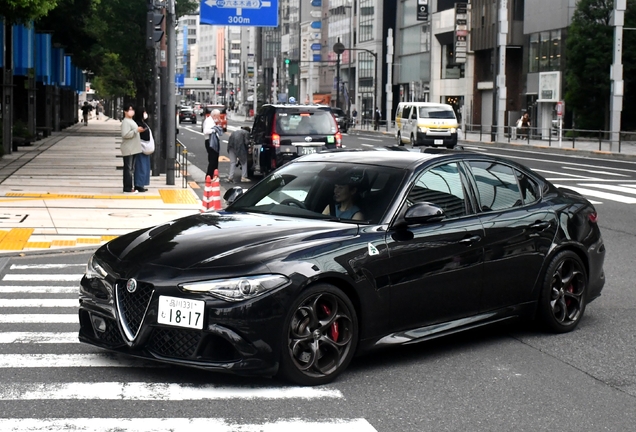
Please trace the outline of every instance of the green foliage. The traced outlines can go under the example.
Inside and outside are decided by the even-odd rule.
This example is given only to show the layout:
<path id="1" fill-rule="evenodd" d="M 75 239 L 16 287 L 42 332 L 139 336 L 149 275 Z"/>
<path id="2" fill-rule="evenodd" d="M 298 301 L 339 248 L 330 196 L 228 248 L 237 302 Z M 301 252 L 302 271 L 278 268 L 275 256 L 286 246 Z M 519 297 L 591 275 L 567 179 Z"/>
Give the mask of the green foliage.
<path id="1" fill-rule="evenodd" d="M 4 17 L 6 22 L 15 24 L 20 23 L 25 24 L 47 15 L 47 13 L 56 7 L 58 2 L 57 0 L 0 0 L 0 15 Z"/>
<path id="2" fill-rule="evenodd" d="M 92 86 L 99 95 L 106 98 L 120 96 L 129 96 L 134 97 L 136 93 L 135 84 L 131 77 L 131 72 L 121 62 L 118 54 L 112 53 L 105 53 L 104 60 L 100 75 L 94 77 L 92 81 Z"/>
<path id="3" fill-rule="evenodd" d="M 175 11 L 177 18 L 185 15 L 194 14 L 199 6 L 199 1 L 195 0 L 180 0 L 176 2 L 175 7 Z"/>

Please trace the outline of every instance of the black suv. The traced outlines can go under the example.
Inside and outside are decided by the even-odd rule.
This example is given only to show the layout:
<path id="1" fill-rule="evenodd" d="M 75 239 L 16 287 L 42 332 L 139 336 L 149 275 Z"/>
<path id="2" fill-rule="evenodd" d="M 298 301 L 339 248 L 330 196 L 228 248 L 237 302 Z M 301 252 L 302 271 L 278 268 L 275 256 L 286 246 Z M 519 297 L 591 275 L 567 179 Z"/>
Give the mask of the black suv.
<path id="1" fill-rule="evenodd" d="M 307 154 L 315 153 L 324 149 L 333 149 L 341 147 L 342 137 L 335 119 L 328 107 L 305 105 L 278 105 L 266 104 L 261 107 L 256 115 L 250 137 L 250 143 L 248 153 L 248 171 L 251 176 L 256 170 L 262 174 L 266 174 L 287 162 L 300 156 Z"/>
<path id="2" fill-rule="evenodd" d="M 331 111 L 334 116 L 335 117 L 339 127 L 340 131 L 344 133 L 347 133 L 349 125 L 350 120 L 347 114 L 343 109 L 339 108 L 331 108 Z"/>

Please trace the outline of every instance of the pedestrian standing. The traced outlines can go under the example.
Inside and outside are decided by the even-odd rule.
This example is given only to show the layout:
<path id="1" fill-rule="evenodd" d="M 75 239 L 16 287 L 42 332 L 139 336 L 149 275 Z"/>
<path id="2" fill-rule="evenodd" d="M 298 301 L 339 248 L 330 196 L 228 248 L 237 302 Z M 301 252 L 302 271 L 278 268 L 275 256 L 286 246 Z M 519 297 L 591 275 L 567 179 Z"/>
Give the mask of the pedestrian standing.
<path id="1" fill-rule="evenodd" d="M 380 111 L 378 107 L 375 108 L 374 125 L 374 130 L 378 130 L 381 117 L 381 115 Z"/>
<path id="2" fill-rule="evenodd" d="M 252 182 L 248 177 L 247 166 L 247 151 L 249 140 L 250 127 L 244 126 L 232 133 L 228 140 L 228 151 L 230 163 L 229 175 L 227 181 L 233 184 L 236 165 L 240 163 L 241 169 L 241 182 Z"/>
<path id="3" fill-rule="evenodd" d="M 84 125 L 87 126 L 89 115 L 89 114 L 92 110 L 92 106 L 87 102 L 89 101 L 84 101 L 84 103 L 81 109 L 82 110 L 83 118 Z"/>
<path id="4" fill-rule="evenodd" d="M 219 126 L 220 120 L 220 112 L 217 108 L 211 111 L 206 107 L 206 117 L 203 123 L 202 127 L 205 140 L 205 146 L 208 156 L 208 166 L 206 174 L 210 176 L 213 179 L 215 177 L 214 173 L 218 168 L 218 161 L 220 149 L 220 143 L 223 132 L 222 128 Z"/>
<path id="5" fill-rule="evenodd" d="M 126 193 L 138 193 L 133 184 L 135 155 L 142 152 L 140 140 L 140 134 L 145 129 L 137 125 L 133 118 L 135 114 L 135 110 L 133 106 L 129 104 L 124 106 L 124 117 L 122 121 L 121 130 L 122 142 L 120 147 L 123 158 L 123 191 Z"/>
<path id="6" fill-rule="evenodd" d="M 354 127 L 355 128 L 357 124 L 357 119 L 358 113 L 355 107 L 352 107 L 352 127 Z"/>
<path id="7" fill-rule="evenodd" d="M 143 128 L 143 131 L 140 131 L 140 143 L 142 147 L 142 152 L 135 155 L 134 166 L 134 189 L 142 193 L 148 190 L 144 187 L 150 184 L 150 155 L 143 152 L 144 144 L 150 143 L 151 139 L 151 131 L 146 122 L 148 116 L 146 111 L 143 107 L 136 110 L 135 113 L 134 120 L 139 127 Z"/>

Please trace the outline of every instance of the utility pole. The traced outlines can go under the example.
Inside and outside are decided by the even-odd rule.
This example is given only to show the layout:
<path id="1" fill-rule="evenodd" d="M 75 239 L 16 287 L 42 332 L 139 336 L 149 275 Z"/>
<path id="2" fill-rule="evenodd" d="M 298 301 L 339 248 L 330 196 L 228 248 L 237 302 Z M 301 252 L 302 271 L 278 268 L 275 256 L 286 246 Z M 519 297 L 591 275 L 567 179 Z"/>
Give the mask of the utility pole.
<path id="1" fill-rule="evenodd" d="M 610 72 L 611 84 L 610 117 L 610 128 L 611 132 L 610 141 L 610 151 L 618 151 L 618 146 L 620 142 L 621 116 L 623 103 L 624 85 L 623 76 L 622 53 L 622 42 L 623 36 L 624 16 L 626 8 L 626 0 L 614 0 L 614 9 L 612 13 L 612 23 L 614 26 L 614 38 L 613 61 Z"/>
<path id="2" fill-rule="evenodd" d="M 337 53 L 336 70 L 336 107 L 340 108 L 340 53 Z M 340 38 L 338 38 L 337 42 L 340 43 Z"/>
<path id="3" fill-rule="evenodd" d="M 387 131 L 389 131 L 392 114 L 393 95 L 392 84 L 392 77 L 393 55 L 393 29 L 389 27 L 387 37 L 387 53 L 386 57 L 387 69 L 387 77 L 386 92 L 387 96 L 386 101 L 386 113 L 387 117 L 386 127 Z"/>
<path id="4" fill-rule="evenodd" d="M 277 60 L 277 56 L 274 56 L 273 61 L 273 95 L 272 100 L 273 98 L 273 103 L 277 103 L 278 101 L 278 95 L 277 97 L 278 89 L 277 83 L 278 79 Z"/>
<path id="5" fill-rule="evenodd" d="M 177 120 L 176 113 L 175 80 L 176 54 L 176 34 L 175 27 L 176 23 L 175 0 L 169 0 L 166 21 L 168 62 L 167 69 L 167 83 L 168 91 L 166 115 L 166 132 L 167 137 L 166 144 L 166 185 L 175 185 L 176 142 L 176 124 Z"/>

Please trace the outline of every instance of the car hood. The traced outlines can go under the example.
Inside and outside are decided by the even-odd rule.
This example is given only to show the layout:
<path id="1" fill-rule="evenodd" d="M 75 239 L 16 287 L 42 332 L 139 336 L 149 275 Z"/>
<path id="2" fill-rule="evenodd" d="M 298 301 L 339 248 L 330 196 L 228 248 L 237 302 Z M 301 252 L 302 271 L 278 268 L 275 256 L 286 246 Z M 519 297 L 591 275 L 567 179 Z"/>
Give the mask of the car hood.
<path id="1" fill-rule="evenodd" d="M 358 226 L 354 224 L 257 214 L 208 212 L 202 214 L 181 218 L 162 225 L 128 234 L 108 243 L 108 250 L 120 260 L 142 264 L 150 264 L 183 269 L 195 267 L 216 267 L 254 264 L 264 262 L 300 249 L 331 242 L 336 238 L 340 239 L 357 235 Z"/>

